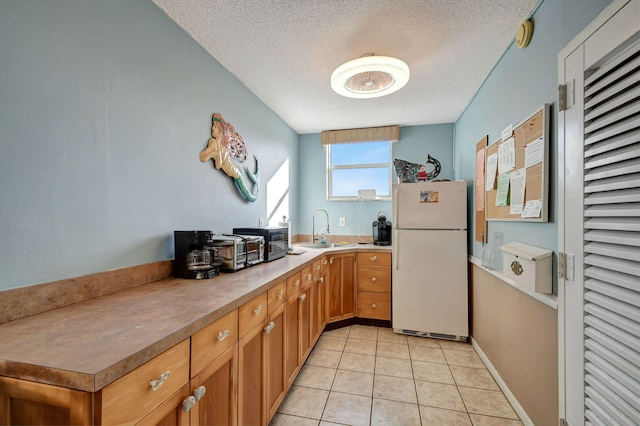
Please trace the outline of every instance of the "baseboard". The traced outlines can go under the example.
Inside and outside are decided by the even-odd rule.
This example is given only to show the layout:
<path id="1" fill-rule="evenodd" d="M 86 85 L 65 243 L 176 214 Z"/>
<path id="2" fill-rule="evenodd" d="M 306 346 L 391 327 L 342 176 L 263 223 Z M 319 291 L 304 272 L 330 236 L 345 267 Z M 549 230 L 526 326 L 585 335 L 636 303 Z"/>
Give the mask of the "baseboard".
<path id="1" fill-rule="evenodd" d="M 529 426 L 534 426 L 534 424 L 516 398 L 510 390 L 502 378 L 489 359 L 479 346 L 477 342 L 471 336 L 471 342 L 473 347 L 502 391 L 505 396 L 508 400 L 524 425 Z"/>

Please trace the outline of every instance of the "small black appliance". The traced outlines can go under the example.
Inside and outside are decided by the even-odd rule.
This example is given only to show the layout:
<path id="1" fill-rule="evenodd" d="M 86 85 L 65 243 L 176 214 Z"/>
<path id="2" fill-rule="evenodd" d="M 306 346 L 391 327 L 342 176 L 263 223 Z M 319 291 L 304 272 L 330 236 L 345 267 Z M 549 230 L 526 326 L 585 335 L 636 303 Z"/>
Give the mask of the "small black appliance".
<path id="1" fill-rule="evenodd" d="M 213 233 L 210 231 L 174 231 L 175 258 L 174 263 L 174 277 L 180 278 L 197 279 L 206 279 L 216 277 L 219 273 L 221 262 L 221 258 L 217 250 L 212 244 Z"/>
<path id="2" fill-rule="evenodd" d="M 379 211 L 377 215 L 377 220 L 372 223 L 373 239 L 374 245 L 385 246 L 391 245 L 391 241 L 392 223 L 387 220 L 387 214 L 383 211 Z"/>
<path id="3" fill-rule="evenodd" d="M 264 261 L 269 262 L 285 256 L 288 252 L 289 247 L 288 243 L 289 237 L 288 232 L 288 228 L 284 226 L 265 226 L 261 227 L 253 227 L 233 228 L 233 234 L 262 236 L 264 239 Z"/>

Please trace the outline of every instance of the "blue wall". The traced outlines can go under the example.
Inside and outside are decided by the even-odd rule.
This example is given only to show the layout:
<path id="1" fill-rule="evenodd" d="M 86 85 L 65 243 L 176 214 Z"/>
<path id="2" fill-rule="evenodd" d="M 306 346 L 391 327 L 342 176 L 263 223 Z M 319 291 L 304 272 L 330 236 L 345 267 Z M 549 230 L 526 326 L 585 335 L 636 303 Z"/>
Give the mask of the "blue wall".
<path id="1" fill-rule="evenodd" d="M 297 206 L 298 135 L 239 82 L 149 0 L 85 0 L 27 1 L 0 0 L 0 211 L 0 290 L 12 288 L 133 265 L 173 258 L 173 229 L 210 229 L 217 233 L 230 232 L 233 226 L 258 224 L 259 217 L 267 217 L 265 194 L 268 180 L 288 158 L 291 166 L 291 206 Z M 239 197 L 230 179 L 210 163 L 200 163 L 198 156 L 210 137 L 212 113 L 220 111 L 245 139 L 250 155 L 259 155 L 262 175 L 261 195 L 256 203 L 248 203 Z"/>
<path id="2" fill-rule="evenodd" d="M 391 201 L 369 201 L 365 202 L 343 201 L 326 201 L 326 155 L 325 148 L 321 146 L 319 134 L 300 135 L 300 164 L 304 165 L 299 178 L 300 186 L 298 217 L 302 222 L 297 227 L 299 233 L 310 234 L 313 211 L 317 208 L 324 208 L 329 212 L 331 233 L 339 235 L 352 235 L 371 236 L 371 224 L 377 217 L 377 211 L 384 210 L 391 221 Z M 440 161 L 442 169 L 438 179 L 453 179 L 453 123 L 422 126 L 400 127 L 400 141 L 392 144 L 392 157 L 424 164 L 428 154 Z M 346 217 L 346 227 L 338 227 L 339 217 Z M 396 178 L 394 172 L 394 183 Z"/>
<path id="3" fill-rule="evenodd" d="M 484 83 L 455 125 L 456 178 L 473 181 L 475 172 L 475 144 L 485 135 L 489 135 L 489 144 L 500 139 L 500 131 L 510 124 L 516 125 L 546 103 L 551 104 L 550 141 L 549 223 L 489 222 L 488 229 L 489 238 L 496 232 L 503 232 L 505 243 L 517 241 L 557 251 L 558 230 L 557 165 L 557 110 L 556 105 L 558 77 L 558 53 L 612 1 L 608 0 L 545 0 L 533 15 L 534 33 L 530 45 L 524 49 L 518 49 L 513 42 Z M 471 255 L 482 258 L 482 245 L 474 240 L 475 231 L 474 220 L 475 205 L 474 188 L 470 183 L 469 188 L 469 244 Z"/>

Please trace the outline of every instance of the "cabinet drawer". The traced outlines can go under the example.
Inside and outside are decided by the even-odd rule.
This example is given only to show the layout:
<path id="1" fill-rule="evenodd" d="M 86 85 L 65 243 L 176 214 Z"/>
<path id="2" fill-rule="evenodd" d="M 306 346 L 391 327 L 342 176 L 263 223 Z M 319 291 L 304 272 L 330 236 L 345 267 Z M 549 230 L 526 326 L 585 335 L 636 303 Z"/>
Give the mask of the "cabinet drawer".
<path id="1" fill-rule="evenodd" d="M 390 293 L 360 292 L 358 294 L 358 311 L 357 316 L 363 318 L 386 320 L 391 320 L 390 309 Z"/>
<path id="2" fill-rule="evenodd" d="M 287 298 L 287 294 L 286 289 L 287 285 L 286 281 L 282 281 L 270 289 L 269 289 L 267 293 L 268 299 L 268 314 L 274 311 L 281 305 L 286 302 Z"/>
<path id="3" fill-rule="evenodd" d="M 189 338 L 161 354 L 102 389 L 101 394 L 101 424 L 109 424 L 136 423 L 189 382 Z M 154 385 L 156 390 L 152 390 Z"/>
<path id="4" fill-rule="evenodd" d="M 238 340 L 238 310 L 236 309 L 198 332 L 192 336 L 191 367 L 191 377 L 195 376 L 205 367 L 213 361 L 220 355 L 235 344 Z"/>
<path id="5" fill-rule="evenodd" d="M 357 260 L 358 266 L 363 266 L 367 265 L 372 266 L 391 266 L 391 253 L 383 252 L 368 252 L 366 253 L 358 253 Z"/>
<path id="6" fill-rule="evenodd" d="M 358 291 L 385 292 L 391 292 L 391 272 L 390 268 L 386 267 L 358 266 Z"/>
<path id="7" fill-rule="evenodd" d="M 245 335 L 251 329 L 265 321 L 267 317 L 267 293 L 265 292 L 246 303 L 239 308 L 239 338 Z"/>
<path id="8" fill-rule="evenodd" d="M 312 263 L 312 280 L 315 281 L 318 279 L 321 273 L 322 269 L 322 260 L 318 260 Z"/>
<path id="9" fill-rule="evenodd" d="M 297 273 L 287 278 L 286 282 L 287 290 L 287 297 L 289 298 L 294 297 L 298 295 L 300 291 L 302 283 L 301 278 L 301 273 Z"/>
<path id="10" fill-rule="evenodd" d="M 307 288 L 312 284 L 313 280 L 313 267 L 311 266 L 306 266 L 302 271 L 302 288 L 306 289 Z"/>

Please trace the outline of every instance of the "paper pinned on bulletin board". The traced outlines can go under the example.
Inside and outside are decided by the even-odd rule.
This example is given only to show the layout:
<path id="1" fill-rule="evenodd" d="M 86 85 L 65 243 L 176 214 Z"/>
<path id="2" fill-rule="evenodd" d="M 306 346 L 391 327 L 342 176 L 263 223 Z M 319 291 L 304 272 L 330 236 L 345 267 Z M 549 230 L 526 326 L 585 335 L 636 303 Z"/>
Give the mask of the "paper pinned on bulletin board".
<path id="1" fill-rule="evenodd" d="M 495 186 L 495 182 L 497 170 L 498 158 L 497 152 L 488 156 L 487 159 L 486 185 L 485 190 L 489 191 L 493 190 Z"/>
<path id="2" fill-rule="evenodd" d="M 515 168 L 515 144 L 514 146 L 515 139 L 512 137 L 504 141 L 498 148 L 498 174 L 501 175 L 505 173 L 510 171 Z"/>
<path id="3" fill-rule="evenodd" d="M 542 200 L 528 200 L 525 205 L 521 215 L 522 218 L 539 218 L 541 214 L 542 206 Z"/>
<path id="4" fill-rule="evenodd" d="M 507 206 L 509 203 L 508 197 L 509 193 L 509 189 L 510 177 L 509 173 L 504 173 L 498 176 L 497 193 L 495 204 L 497 206 Z"/>
<path id="5" fill-rule="evenodd" d="M 510 181 L 510 214 L 522 214 L 525 199 L 526 177 L 526 168 L 521 168 L 523 169 L 516 170 L 509 173 Z"/>
<path id="6" fill-rule="evenodd" d="M 525 148 L 525 169 L 539 163 L 542 162 L 544 153 L 544 139 L 541 137 L 533 141 L 528 143 Z"/>

